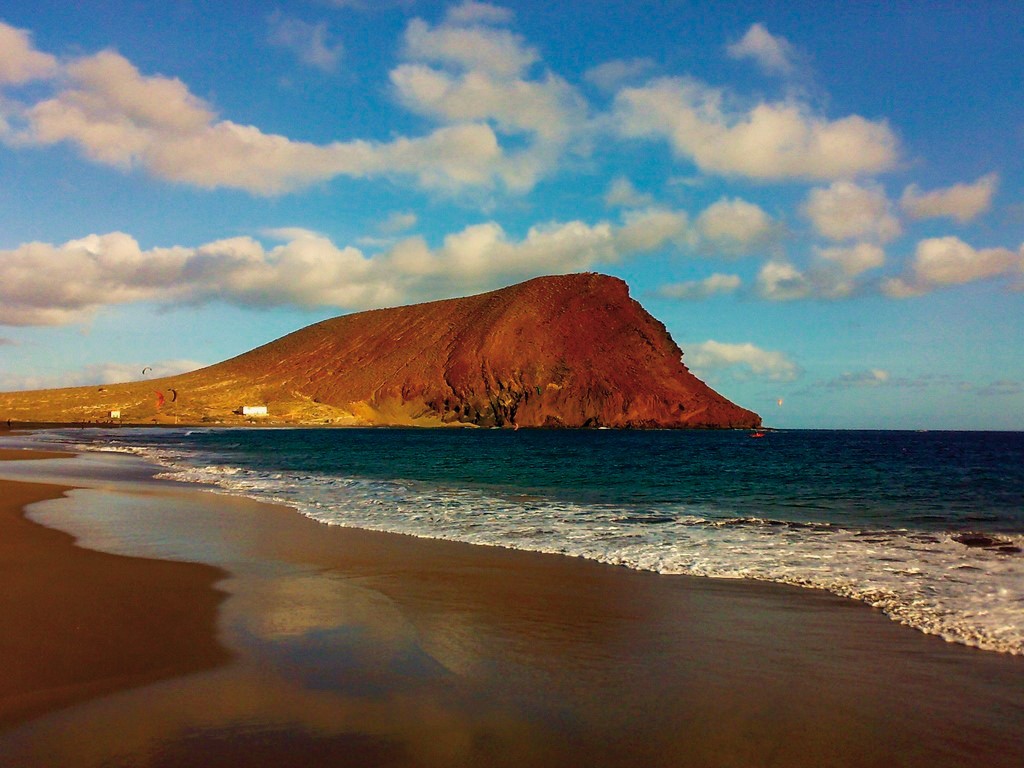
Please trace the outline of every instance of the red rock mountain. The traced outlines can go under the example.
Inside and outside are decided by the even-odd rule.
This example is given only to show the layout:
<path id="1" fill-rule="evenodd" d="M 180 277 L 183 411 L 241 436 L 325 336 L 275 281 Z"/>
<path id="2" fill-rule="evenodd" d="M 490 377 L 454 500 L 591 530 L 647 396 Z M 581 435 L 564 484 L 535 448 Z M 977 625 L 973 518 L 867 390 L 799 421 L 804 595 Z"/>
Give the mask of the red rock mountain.
<path id="1" fill-rule="evenodd" d="M 270 420 L 291 423 L 396 424 L 560 427 L 707 428 L 760 426 L 760 416 L 728 401 L 691 374 L 682 362 L 682 353 L 663 326 L 630 297 L 624 281 L 595 273 L 538 278 L 500 290 L 469 297 L 352 314 L 320 322 L 225 362 L 181 376 L 102 388 L 103 408 L 121 408 L 123 420 L 188 422 L 232 421 L 231 412 L 243 405 L 267 404 Z M 98 387 L 63 390 L 68 395 L 86 390 L 96 395 Z"/>

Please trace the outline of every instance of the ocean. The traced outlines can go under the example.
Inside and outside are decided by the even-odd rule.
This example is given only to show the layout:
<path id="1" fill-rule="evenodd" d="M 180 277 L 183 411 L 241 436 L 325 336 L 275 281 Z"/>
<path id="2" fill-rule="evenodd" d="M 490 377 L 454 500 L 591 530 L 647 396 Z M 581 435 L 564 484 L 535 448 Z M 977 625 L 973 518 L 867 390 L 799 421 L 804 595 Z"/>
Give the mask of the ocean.
<path id="1" fill-rule="evenodd" d="M 635 569 L 716 578 L 745 578 L 819 588 L 876 606 L 895 621 L 955 643 L 1024 655 L 1024 433 L 779 430 L 754 440 L 744 431 L 612 431 L 418 429 L 123 429 L 56 430 L 37 434 L 32 442 L 73 449 L 127 452 L 162 466 L 162 475 L 179 481 L 209 484 L 223 492 L 286 504 L 323 523 L 582 557 Z"/>

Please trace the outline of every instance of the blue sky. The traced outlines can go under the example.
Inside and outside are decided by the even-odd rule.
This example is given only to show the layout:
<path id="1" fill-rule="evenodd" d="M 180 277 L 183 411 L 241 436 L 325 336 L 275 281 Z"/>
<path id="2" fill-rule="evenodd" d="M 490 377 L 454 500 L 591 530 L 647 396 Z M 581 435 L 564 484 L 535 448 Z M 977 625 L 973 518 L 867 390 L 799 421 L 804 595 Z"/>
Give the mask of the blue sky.
<path id="1" fill-rule="evenodd" d="M 635 297 L 670 329 L 691 369 L 721 392 L 780 427 L 1024 429 L 1024 113 L 1020 99 L 1024 34 L 1019 3 L 762 3 L 608 2 L 577 3 L 311 0 L 291 3 L 149 2 L 5 2 L 0 16 L 0 389 L 19 389 L 136 379 L 146 364 L 162 375 L 220 361 L 317 320 L 348 312 L 474 293 L 539 275 L 592 270 L 624 277 Z"/>

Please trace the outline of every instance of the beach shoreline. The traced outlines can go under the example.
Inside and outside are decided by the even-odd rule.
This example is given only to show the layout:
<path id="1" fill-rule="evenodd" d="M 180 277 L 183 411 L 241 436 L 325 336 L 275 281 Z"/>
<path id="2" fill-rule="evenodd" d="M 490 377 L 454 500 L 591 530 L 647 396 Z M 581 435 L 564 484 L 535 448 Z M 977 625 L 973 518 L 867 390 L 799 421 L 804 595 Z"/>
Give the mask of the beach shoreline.
<path id="1" fill-rule="evenodd" d="M 208 566 L 143 559 L 103 553 L 78 546 L 69 534 L 27 520 L 24 507 L 64 497 L 70 487 L 0 479 L 0 562 L 4 565 L 0 613 L 3 617 L 0 639 L 6 672 L 0 677 L 0 729 L 39 714 L 99 695 L 214 666 L 229 658 L 214 635 L 216 609 L 223 596 L 213 585 L 226 574 Z M 0 450 L 0 462 L 18 460 L 53 460 L 71 456 L 57 452 Z"/>
<path id="2" fill-rule="evenodd" d="M 162 668 L 164 682 L 138 687 L 111 687 L 33 711 L 37 718 L 0 726 L 0 753 L 24 765 L 43 765 L 57 751 L 67 764 L 96 765 L 152 753 L 157 743 L 170 760 L 151 764 L 272 765 L 354 755 L 367 765 L 788 765 L 1012 766 L 1024 759 L 1017 735 L 1024 722 L 1024 659 L 957 646 L 895 624 L 867 606 L 814 590 L 764 583 L 658 575 L 572 558 L 322 525 L 283 507 L 153 483 L 153 491 L 88 489 L 45 505 L 45 522 L 123 552 L 180 554 L 202 542 L 201 564 L 135 558 L 146 569 L 157 563 L 201 575 L 199 592 L 212 598 L 217 624 L 205 623 L 204 636 L 223 644 L 204 672 L 181 662 Z M 123 647 L 139 643 L 110 625 L 99 634 Z M 87 748 L 59 735 L 69 727 L 90 737 Z M 158 577 L 165 594 L 186 594 L 170 577 Z M 69 547 L 70 535 L 53 531 L 50 548 Z M 49 485 L 34 492 L 54 498 L 65 490 Z M 254 722 L 261 741 L 253 748 Z"/>

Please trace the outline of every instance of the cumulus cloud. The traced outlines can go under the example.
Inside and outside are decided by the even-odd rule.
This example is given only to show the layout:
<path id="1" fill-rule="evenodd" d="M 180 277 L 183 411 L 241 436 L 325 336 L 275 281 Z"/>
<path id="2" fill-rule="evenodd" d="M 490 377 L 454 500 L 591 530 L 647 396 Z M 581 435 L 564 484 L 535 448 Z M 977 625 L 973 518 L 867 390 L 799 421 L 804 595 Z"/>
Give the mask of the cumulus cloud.
<path id="1" fill-rule="evenodd" d="M 391 72 L 391 81 L 401 102 L 412 111 L 446 122 L 492 120 L 502 131 L 512 133 L 532 133 L 545 140 L 563 140 L 582 112 L 583 106 L 572 87 L 563 80 L 552 75 L 536 81 L 500 78 L 478 71 L 456 74 L 446 72 L 422 65 L 409 64 L 400 66 Z"/>
<path id="2" fill-rule="evenodd" d="M 738 275 L 732 274 L 715 273 L 702 280 L 681 282 L 663 285 L 655 292 L 659 297 L 677 300 L 701 300 L 716 295 L 734 293 L 739 289 L 742 283 L 741 279 Z"/>
<path id="3" fill-rule="evenodd" d="M 873 122 L 855 114 L 835 121 L 813 113 L 809 107 L 798 102 L 760 103 L 749 109 L 730 107 L 725 92 L 685 78 L 659 78 L 641 87 L 623 89 L 616 95 L 614 116 L 619 132 L 626 137 L 666 138 L 677 155 L 690 160 L 704 172 L 766 180 L 796 179 L 829 180 L 880 172 L 895 166 L 898 154 L 896 137 L 885 122 Z"/>
<path id="4" fill-rule="evenodd" d="M 786 301 L 806 298 L 812 295 L 813 289 L 812 283 L 802 272 L 789 262 L 777 259 L 772 259 L 765 263 L 759 271 L 756 281 L 756 292 L 760 297 L 770 301 Z"/>
<path id="5" fill-rule="evenodd" d="M 50 78 L 57 74 L 58 66 L 56 58 L 51 55 L 38 51 L 33 47 L 30 35 L 27 31 L 15 28 L 0 21 L 0 85 L 18 85 L 34 80 Z"/>
<path id="6" fill-rule="evenodd" d="M 348 140 L 318 144 L 300 141 L 225 119 L 177 78 L 140 72 L 129 60 L 110 50 L 62 63 L 32 48 L 27 34 L 4 26 L 13 44 L 0 52 L 6 79 L 55 75 L 50 97 L 12 111 L 5 132 L 8 142 L 39 145 L 72 144 L 88 159 L 124 170 L 140 169 L 160 179 L 207 188 L 230 187 L 261 195 L 281 194 L 340 177 L 405 179 L 425 188 L 454 192 L 468 188 L 525 191 L 558 168 L 568 153 L 588 154 L 598 122 L 614 125 L 625 136 L 667 138 L 679 156 L 691 158 L 702 171 L 764 179 L 829 179 L 885 170 L 896 161 L 896 140 L 886 125 L 855 116 L 830 121 L 799 102 L 761 103 L 751 108 L 731 106 L 725 93 L 690 80 L 665 78 L 617 93 L 613 114 L 595 121 L 585 100 L 573 84 L 543 68 L 538 50 L 506 26 L 512 17 L 504 8 L 480 2 L 467 2 L 452 8 L 439 24 L 413 18 L 402 35 L 402 62 L 389 73 L 393 93 L 403 106 L 440 124 L 431 134 L 382 141 Z M 343 51 L 323 24 L 311 24 L 277 14 L 271 20 L 271 41 L 298 51 L 309 64 L 329 70 L 336 66 Z M 590 80 L 611 85 L 650 69 L 648 60 L 637 59 L 592 70 Z"/>
<path id="7" fill-rule="evenodd" d="M 883 189 L 875 184 L 860 185 L 849 181 L 836 181 L 827 188 L 812 189 L 802 209 L 817 233 L 832 240 L 871 239 L 884 243 L 900 235 L 902 230 L 899 220 L 892 214 L 890 204 Z"/>
<path id="8" fill-rule="evenodd" d="M 71 87 L 27 110 L 28 125 L 20 140 L 43 145 L 70 141 L 92 160 L 123 169 L 141 168 L 160 178 L 207 188 L 233 187 L 259 194 L 278 194 L 343 175 L 355 177 L 410 176 L 427 188 L 455 189 L 468 185 L 489 186 L 499 179 L 505 158 L 494 133 L 487 125 L 470 123 L 443 127 L 423 138 L 398 138 L 388 142 L 351 141 L 317 145 L 261 132 L 258 128 L 217 120 L 212 109 L 177 79 L 142 75 L 128 60 L 110 50 L 69 63 L 65 72 Z"/>
<path id="9" fill-rule="evenodd" d="M 554 168 L 570 143 L 579 143 L 587 131 L 587 104 L 572 85 L 549 71 L 532 78 L 526 73 L 539 59 L 537 52 L 510 30 L 474 23 L 480 3 L 473 14 L 450 14 L 444 23 L 433 27 L 418 18 L 409 23 L 405 35 L 405 55 L 410 61 L 395 68 L 389 75 L 398 101 L 411 111 L 445 124 L 485 123 L 499 134 L 526 141 L 527 147 L 509 154 L 500 164 L 503 181 L 514 189 L 527 190 Z"/>
<path id="10" fill-rule="evenodd" d="M 784 76 L 793 74 L 796 70 L 798 55 L 796 50 L 784 37 L 772 35 L 762 23 L 754 23 L 747 31 L 743 38 L 727 46 L 727 52 L 730 57 L 737 59 L 752 59 L 764 73 Z"/>
<path id="11" fill-rule="evenodd" d="M 703 376 L 727 369 L 736 369 L 734 375 L 741 377 L 752 375 L 759 378 L 764 378 L 774 381 L 793 381 L 801 374 L 800 368 L 782 352 L 763 349 L 751 343 L 732 344 L 709 340 L 705 342 L 687 346 L 683 361 L 699 375 Z"/>
<path id="12" fill-rule="evenodd" d="M 536 53 L 506 30 L 478 26 L 433 28 L 414 19 L 407 35 L 407 49 L 428 58 L 469 67 L 459 75 L 440 71 L 400 72 L 396 80 L 408 84 L 407 101 L 445 124 L 421 137 L 399 137 L 383 142 L 356 140 L 316 144 L 298 141 L 219 118 L 212 106 L 192 93 L 178 78 L 144 74 L 120 54 L 108 50 L 58 65 L 54 59 L 31 49 L 27 34 L 5 26 L 2 32 L 19 45 L 0 52 L 8 80 L 55 73 L 56 93 L 33 104 L 6 106 L 0 121 L 7 142 L 14 145 L 50 145 L 65 142 L 74 145 L 90 160 L 124 170 L 141 169 L 160 179 L 207 188 L 230 187 L 262 195 L 281 194 L 341 176 L 406 178 L 425 188 L 454 192 L 468 187 L 527 190 L 555 161 L 572 129 L 571 114 L 583 106 L 567 83 L 553 76 L 530 82 L 509 76 L 536 60 Z M 318 28 L 280 20 L 277 29 L 281 42 L 298 41 L 309 33 L 308 53 L 325 66 L 340 48 L 316 47 Z M 495 129 L 538 135 L 533 151 L 504 152 Z M 431 89 L 447 79 L 447 94 L 432 102 Z M 474 107 L 466 101 L 480 97 L 484 106 Z"/>
<path id="13" fill-rule="evenodd" d="M 294 53 L 302 63 L 327 72 L 336 72 L 344 50 L 342 42 L 334 40 L 325 22 L 314 24 L 298 19 L 285 17 L 278 12 L 268 18 L 269 30 L 269 42 L 273 45 L 287 49 Z"/>
<path id="14" fill-rule="evenodd" d="M 961 223 L 970 221 L 990 209 L 992 198 L 998 186 L 998 175 L 993 173 L 981 177 L 972 184 L 959 183 L 949 187 L 922 193 L 916 185 L 910 185 L 905 189 L 900 201 L 901 206 L 908 216 L 914 219 L 949 217 Z"/>
<path id="15" fill-rule="evenodd" d="M 455 66 L 467 70 L 482 72 L 498 77 L 513 78 L 520 76 L 532 65 L 541 59 L 536 49 L 526 45 L 523 37 L 508 30 L 475 23 L 472 19 L 463 20 L 448 18 L 445 23 L 433 26 L 421 19 L 412 19 L 406 30 L 404 40 L 406 56 L 411 59 Z"/>
<path id="16" fill-rule="evenodd" d="M 880 247 L 871 243 L 859 243 L 853 246 L 845 247 L 815 248 L 818 257 L 823 263 L 832 264 L 846 277 L 856 277 L 869 270 L 881 267 L 885 264 L 885 251 Z"/>
<path id="17" fill-rule="evenodd" d="M 632 212 L 620 223 L 555 222 L 532 227 L 522 239 L 513 239 L 495 222 L 474 225 L 447 236 L 440 247 L 430 248 L 421 237 L 408 237 L 373 255 L 353 246 L 340 247 L 313 231 L 287 228 L 269 231 L 275 239 L 288 238 L 269 250 L 253 237 L 234 237 L 191 247 L 141 249 L 135 238 L 120 232 L 85 237 L 59 245 L 32 242 L 0 253 L 0 325 L 60 325 L 87 320 L 98 307 L 136 302 L 183 305 L 222 302 L 249 307 L 299 306 L 356 310 L 454 296 L 495 287 L 537 275 L 576 272 L 662 247 L 686 229 L 686 214 L 654 209 Z"/>
<path id="18" fill-rule="evenodd" d="M 685 212 L 656 207 L 627 211 L 623 218 L 623 225 L 615 232 L 616 243 L 619 250 L 630 253 L 642 253 L 652 251 L 670 243 L 680 243 L 686 235 L 688 218 Z"/>
<path id="19" fill-rule="evenodd" d="M 771 217 L 758 206 L 738 198 L 722 198 L 704 210 L 696 220 L 696 229 L 704 246 L 721 255 L 735 255 L 749 252 L 768 243 L 776 236 L 776 226 Z"/>
<path id="20" fill-rule="evenodd" d="M 152 372 L 147 375 L 157 378 L 176 375 L 199 369 L 209 364 L 185 359 L 140 363 L 136 362 L 130 363 L 111 362 L 87 365 L 82 368 L 41 375 L 28 375 L 4 374 L 0 375 L 0 391 L 18 391 L 95 385 L 112 384 L 139 380 L 141 371 L 144 366 L 152 367 Z"/>
<path id="21" fill-rule="evenodd" d="M 1004 276 L 1019 277 L 1024 276 L 1024 244 L 1016 252 L 1006 248 L 976 249 L 957 237 L 949 236 L 919 241 L 906 275 L 883 281 L 882 289 L 885 294 L 894 298 L 903 298 L 921 295 L 943 287 L 962 284 Z"/>
<path id="22" fill-rule="evenodd" d="M 884 249 L 873 243 L 859 243 L 848 247 L 814 248 L 815 259 L 807 269 L 801 269 L 789 262 L 779 259 L 770 260 L 763 265 L 757 277 L 755 291 L 761 298 L 771 301 L 790 301 L 802 299 L 839 299 L 848 297 L 864 289 L 865 285 L 860 279 L 863 274 L 884 265 L 886 260 Z"/>
<path id="23" fill-rule="evenodd" d="M 604 197 L 605 206 L 612 207 L 636 208 L 650 206 L 653 202 L 653 196 L 646 193 L 640 193 L 628 178 L 619 176 L 611 182 Z"/>
<path id="24" fill-rule="evenodd" d="M 882 267 L 886 261 L 885 251 L 875 243 L 859 243 L 846 247 L 814 248 L 816 259 L 809 272 L 807 278 L 817 297 L 831 299 L 848 297 L 861 290 L 866 286 L 858 279 L 866 272 Z"/>
<path id="25" fill-rule="evenodd" d="M 613 92 L 628 83 L 633 83 L 643 78 L 656 68 L 656 64 L 652 58 L 642 57 L 643 58 L 621 59 L 608 61 L 587 70 L 584 74 L 584 79 L 604 91 Z"/>

